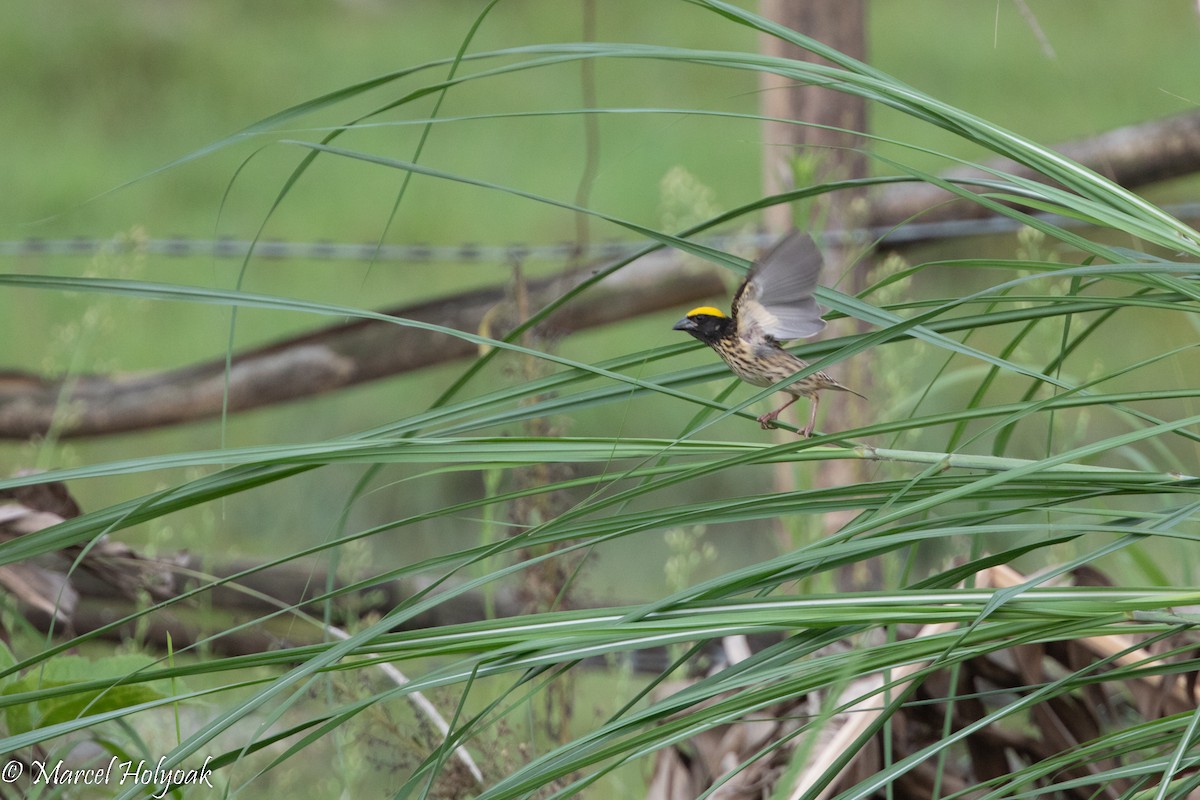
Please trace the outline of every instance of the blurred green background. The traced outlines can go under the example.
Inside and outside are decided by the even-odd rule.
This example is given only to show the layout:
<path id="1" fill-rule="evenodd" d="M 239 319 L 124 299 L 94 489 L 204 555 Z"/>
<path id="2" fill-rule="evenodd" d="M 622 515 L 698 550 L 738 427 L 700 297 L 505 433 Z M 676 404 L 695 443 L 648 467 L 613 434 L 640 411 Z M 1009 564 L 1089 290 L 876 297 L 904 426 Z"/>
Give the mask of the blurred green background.
<path id="1" fill-rule="evenodd" d="M 256 4 L 213 2 L 44 3 L 10 0 L 0 36 L 0 127 L 6 146 L 0 207 L 0 238 L 136 235 L 251 238 L 263 224 L 273 199 L 304 151 L 280 140 L 312 139 L 397 95 L 394 86 L 305 120 L 305 128 L 255 137 L 163 172 L 154 170 L 281 109 L 377 75 L 454 55 L 484 3 L 431 1 Z M 1045 42 L 1012 3 L 923 2 L 869 3 L 869 63 L 949 102 L 1046 144 L 1190 109 L 1196 100 L 1200 58 L 1195 6 L 1183 0 L 1160 0 L 1152 5 L 1078 0 L 1028 3 Z M 265 225 L 264 237 L 299 241 L 553 244 L 574 237 L 574 218 L 567 212 L 497 192 L 416 176 L 390 228 L 387 223 L 402 173 L 321 158 Z M 754 121 L 661 114 L 600 116 L 600 160 L 589 202 L 592 207 L 648 226 L 662 226 L 664 216 L 725 209 L 760 196 L 762 132 Z M 0 295 L 0 331 L 7 346 L 2 366 L 45 373 L 161 370 L 219 356 L 229 347 L 229 312 L 223 308 L 5 289 Z M 318 440 L 386 423 L 425 407 L 463 368 L 454 364 L 321 397 L 215 421 L 97 440 L 0 445 L 2 470 L 78 464 L 227 445 Z M 329 538 L 360 468 L 331 466 L 134 535 L 168 549 L 183 547 L 253 557 Z M 585 154 L 580 116 L 447 121 L 434 127 L 421 160 L 427 166 L 568 201 L 574 198 Z M 510 279 L 510 266 L 500 263 L 419 265 L 255 259 L 243 277 L 245 290 L 379 309 Z M 757 112 L 757 75 L 678 64 L 609 61 L 597 63 L 598 106 Z M 597 39 L 719 49 L 755 47 L 744 30 L 685 3 L 609 0 L 597 4 Z M 448 94 L 439 117 L 580 108 L 580 66 L 571 64 L 469 84 Z M 241 263 L 207 258 L 5 256 L 0 270 L 56 275 L 92 274 L 232 288 Z M 581 38 L 580 3 L 501 2 L 482 24 L 470 52 Z M 352 530 L 482 492 L 482 477 L 470 473 L 452 473 L 375 492 L 354 508 Z M 561 423 L 571 435 L 662 435 L 677 432 L 680 409 L 666 398 L 596 409 Z M 589 362 L 676 340 L 673 311 L 577 335 L 560 344 L 562 354 Z M 371 543 L 384 559 L 390 547 L 409 559 L 477 539 L 484 522 L 464 518 L 456 531 L 441 522 Z M 972 159 L 982 155 L 910 118 L 871 108 L 873 133 Z M 330 322 L 300 315 L 247 310 L 239 315 L 235 350 Z M 89 510 L 152 490 L 184 476 L 158 473 L 76 483 L 72 489 Z M 616 545 L 607 561 L 620 566 L 626 592 L 662 581 L 661 558 L 642 537 Z M 339 145 L 410 159 L 422 129 L 409 123 L 355 130 Z M 723 561 L 756 560 L 773 551 L 775 543 L 739 535 L 739 546 L 719 549 Z M 1012 241 L 952 242 L 939 256 L 1013 252 Z M 883 145 L 879 151 L 927 170 L 945 169 L 943 160 L 902 147 Z M 729 420 L 706 431 L 705 438 L 766 437 L 742 420 Z M 663 190 L 665 176 L 681 167 L 702 187 L 689 197 Z M 469 387 L 468 395 L 516 378 L 503 360 Z M 1190 198 L 1196 182 L 1182 181 L 1147 193 L 1163 202 Z M 434 108 L 428 99 L 378 121 L 411 122 Z M 898 396 L 872 398 L 871 414 L 904 413 Z M 593 237 L 629 238 L 617 227 L 593 220 Z M 712 354 L 696 351 L 671 367 L 707 363 Z M 403 85 L 412 88 L 445 75 L 441 66 Z M 956 287 L 924 286 L 930 296 L 956 294 Z M 562 265 L 535 262 L 530 272 L 554 271 Z M 747 486 L 766 477 L 746 469 Z M 397 469 L 382 484 L 412 476 Z"/>

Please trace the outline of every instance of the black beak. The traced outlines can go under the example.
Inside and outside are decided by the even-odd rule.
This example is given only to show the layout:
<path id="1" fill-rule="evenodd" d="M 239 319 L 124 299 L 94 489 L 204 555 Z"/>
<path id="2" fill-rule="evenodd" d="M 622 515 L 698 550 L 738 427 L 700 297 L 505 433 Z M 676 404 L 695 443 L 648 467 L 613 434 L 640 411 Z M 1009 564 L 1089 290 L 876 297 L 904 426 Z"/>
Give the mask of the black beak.
<path id="1" fill-rule="evenodd" d="M 694 320 L 689 317 L 684 317 L 673 326 L 673 330 L 684 331 L 690 332 L 696 330 L 696 324 Z"/>

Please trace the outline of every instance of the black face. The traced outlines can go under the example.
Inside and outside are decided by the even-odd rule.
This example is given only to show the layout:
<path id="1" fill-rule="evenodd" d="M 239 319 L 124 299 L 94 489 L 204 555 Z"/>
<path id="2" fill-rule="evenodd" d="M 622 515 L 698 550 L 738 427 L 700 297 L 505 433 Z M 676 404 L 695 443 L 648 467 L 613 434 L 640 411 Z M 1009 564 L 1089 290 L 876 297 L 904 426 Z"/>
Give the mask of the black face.
<path id="1" fill-rule="evenodd" d="M 682 319 L 673 326 L 673 330 L 685 331 L 702 342 L 709 344 L 727 335 L 733 323 L 730 318 L 704 314 L 696 314 Z"/>

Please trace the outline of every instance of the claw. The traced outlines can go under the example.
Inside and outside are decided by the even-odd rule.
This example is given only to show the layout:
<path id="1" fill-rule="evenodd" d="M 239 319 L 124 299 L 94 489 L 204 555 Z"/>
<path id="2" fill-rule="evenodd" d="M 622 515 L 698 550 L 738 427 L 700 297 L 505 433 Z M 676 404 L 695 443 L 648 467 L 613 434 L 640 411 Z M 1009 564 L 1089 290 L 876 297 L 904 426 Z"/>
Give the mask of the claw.
<path id="1" fill-rule="evenodd" d="M 788 401 L 778 408 L 760 416 L 757 419 L 763 429 L 768 430 L 776 427 L 775 420 L 780 416 L 781 412 L 790 406 L 798 400 L 800 396 L 792 396 Z"/>

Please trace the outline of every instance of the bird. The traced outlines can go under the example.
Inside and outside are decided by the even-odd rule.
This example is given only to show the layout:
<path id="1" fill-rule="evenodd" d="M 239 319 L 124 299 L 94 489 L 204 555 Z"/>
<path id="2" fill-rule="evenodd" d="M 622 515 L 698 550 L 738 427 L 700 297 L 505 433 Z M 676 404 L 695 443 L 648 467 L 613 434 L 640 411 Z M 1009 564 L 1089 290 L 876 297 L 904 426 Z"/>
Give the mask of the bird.
<path id="1" fill-rule="evenodd" d="M 739 378 L 755 386 L 766 387 L 774 385 L 807 367 L 808 363 L 782 348 L 780 342 L 810 337 L 820 332 L 825 326 L 820 307 L 813 298 L 823 258 L 810 235 L 797 230 L 781 239 L 769 252 L 754 264 L 733 297 L 730 316 L 710 305 L 693 309 L 673 326 L 673 330 L 684 331 L 713 349 Z M 773 428 L 780 413 L 802 397 L 810 397 L 811 407 L 808 423 L 800 434 L 805 438 L 811 437 L 815 423 L 820 391 L 828 389 L 847 392 L 866 399 L 863 395 L 843 385 L 822 370 L 779 388 L 792 396 L 783 406 L 756 418 L 764 430 Z"/>

